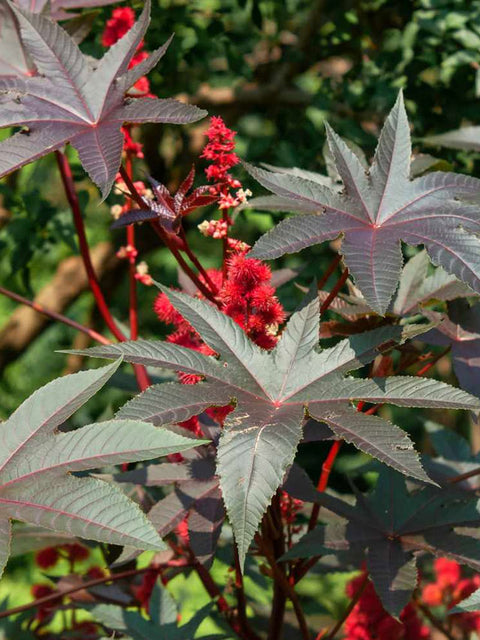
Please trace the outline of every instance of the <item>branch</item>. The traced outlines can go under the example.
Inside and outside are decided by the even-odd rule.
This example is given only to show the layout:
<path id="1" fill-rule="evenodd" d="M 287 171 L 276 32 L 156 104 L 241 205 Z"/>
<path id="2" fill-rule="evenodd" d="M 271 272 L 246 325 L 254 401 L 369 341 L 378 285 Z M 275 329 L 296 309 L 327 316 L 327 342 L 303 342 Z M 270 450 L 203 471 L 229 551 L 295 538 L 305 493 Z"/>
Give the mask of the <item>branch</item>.
<path id="1" fill-rule="evenodd" d="M 54 320 L 67 325 L 85 334 L 92 339 L 104 344 L 109 344 L 112 342 L 97 332 L 63 315 L 50 310 L 33 301 L 31 301 L 24 297 L 0 286 L 0 294 L 4 295 L 9 298 L 27 306 L 39 313 L 40 313 Z"/>
<path id="2" fill-rule="evenodd" d="M 152 567 L 148 566 L 140 569 L 133 569 L 91 580 L 71 588 L 49 595 L 37 599 L 24 605 L 2 611 L 0 611 L 0 619 L 8 617 L 28 610 L 34 608 L 42 606 L 52 603 L 66 596 L 79 591 L 91 588 L 95 586 L 109 582 L 113 582 L 140 574 L 148 571 L 152 571 Z"/>
<path id="3" fill-rule="evenodd" d="M 0 330 L 0 373 L 9 364 L 25 352 L 29 346 L 52 322 L 52 314 L 62 314 L 81 294 L 88 290 L 88 281 L 79 256 L 72 256 L 60 262 L 51 281 L 43 287 L 35 297 L 33 303 L 48 310 L 49 316 L 41 314 L 32 307 L 19 307 L 10 316 L 8 321 Z M 102 281 L 111 284 L 119 279 L 119 272 L 124 269 L 123 263 L 115 257 L 115 253 L 113 245 L 107 242 L 101 242 L 91 252 L 92 262 Z"/>

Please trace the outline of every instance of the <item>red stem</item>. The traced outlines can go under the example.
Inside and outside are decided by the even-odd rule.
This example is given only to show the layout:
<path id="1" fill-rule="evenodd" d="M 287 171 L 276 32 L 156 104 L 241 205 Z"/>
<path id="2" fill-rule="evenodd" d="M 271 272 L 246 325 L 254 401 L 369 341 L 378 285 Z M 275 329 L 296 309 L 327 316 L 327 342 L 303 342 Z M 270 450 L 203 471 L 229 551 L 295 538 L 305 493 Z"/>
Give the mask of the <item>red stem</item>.
<path id="1" fill-rule="evenodd" d="M 213 295 L 217 295 L 218 290 L 205 269 L 196 256 L 189 245 L 185 232 L 182 227 L 179 234 L 184 243 L 185 252 L 191 261 L 196 267 L 204 279 L 206 283 L 210 288 Z"/>
<path id="2" fill-rule="evenodd" d="M 138 340 L 138 308 L 137 289 L 136 270 L 135 259 L 129 261 L 129 314 L 130 340 Z M 141 391 L 145 390 L 152 384 L 145 368 L 145 367 L 134 366 L 134 370 L 138 386 Z M 127 244 L 135 249 L 135 230 L 134 225 L 128 225 L 126 230 Z M 132 162 L 131 155 L 127 152 L 126 167 L 126 172 L 131 178 L 132 172 Z"/>
<path id="3" fill-rule="evenodd" d="M 138 337 L 138 315 L 137 310 L 138 306 L 137 301 L 137 281 L 135 277 L 136 273 L 136 266 L 134 260 L 130 260 L 129 267 L 129 312 L 130 338 L 135 341 Z M 126 230 L 127 244 L 128 245 L 135 249 L 135 230 L 134 225 L 128 225 Z M 131 179 L 132 173 L 132 160 L 130 155 L 127 151 L 126 166 L 126 171 Z"/>
<path id="4" fill-rule="evenodd" d="M 2 287 L 0 287 L 0 293 L 15 301 L 25 305 L 46 316 L 54 320 L 69 326 L 87 335 L 94 340 L 103 344 L 111 344 L 111 341 L 106 338 L 94 330 L 87 327 L 63 315 L 48 309 L 37 303 L 21 296 Z"/>
<path id="5" fill-rule="evenodd" d="M 317 486 L 317 490 L 322 493 L 326 490 L 331 472 L 336 458 L 342 446 L 343 440 L 334 441 L 326 458 L 322 466 L 321 474 Z M 314 529 L 317 523 L 320 508 L 320 504 L 314 504 L 311 514 L 308 526 L 308 531 Z"/>
<path id="6" fill-rule="evenodd" d="M 151 566 L 146 568 L 128 570 L 88 581 L 74 587 L 51 594 L 35 600 L 27 604 L 6 610 L 0 612 L 0 619 L 26 611 L 32 608 L 36 608 L 55 601 L 73 593 L 99 585 L 108 582 L 112 582 L 137 575 L 152 570 Z"/>
<path id="7" fill-rule="evenodd" d="M 317 287 L 319 291 L 320 291 L 326 283 L 331 275 L 333 274 L 339 264 L 341 260 L 341 256 L 337 255 L 333 260 L 327 270 L 319 281 L 318 280 Z"/>
<path id="8" fill-rule="evenodd" d="M 157 221 L 151 221 L 151 224 L 157 234 L 160 238 L 173 254 L 179 265 L 197 287 L 204 295 L 208 299 L 220 308 L 220 304 L 213 294 L 203 282 L 198 277 L 185 260 L 178 249 L 171 243 L 167 233 Z"/>
<path id="9" fill-rule="evenodd" d="M 448 346 L 447 348 L 438 354 L 428 363 L 418 371 L 415 375 L 418 376 L 422 376 L 426 373 L 445 355 L 450 351 L 451 347 L 452 346 Z"/>
<path id="10" fill-rule="evenodd" d="M 227 275 L 227 268 L 228 246 L 228 227 L 229 217 L 227 209 L 222 209 L 222 220 L 227 224 L 226 235 L 223 239 L 223 249 L 222 272 L 222 278 L 223 278 L 222 282 L 226 281 Z"/>
<path id="11" fill-rule="evenodd" d="M 72 211 L 83 261 L 90 287 L 100 312 L 107 326 L 117 340 L 122 341 L 126 340 L 125 336 L 117 327 L 111 315 L 102 292 L 92 264 L 81 211 L 75 188 L 71 169 L 67 157 L 61 152 L 57 150 L 55 153 L 66 195 Z"/>
<path id="12" fill-rule="evenodd" d="M 66 195 L 71 208 L 79 242 L 80 249 L 90 288 L 94 296 L 98 308 L 106 324 L 116 339 L 122 342 L 128 339 L 116 325 L 111 314 L 102 292 L 91 261 L 90 253 L 81 211 L 70 166 L 67 157 L 61 152 L 57 150 L 55 153 Z M 142 365 L 133 365 L 135 373 L 141 391 L 146 389 L 151 384 L 145 369 Z"/>
<path id="13" fill-rule="evenodd" d="M 340 277 L 337 282 L 328 296 L 322 304 L 320 310 L 321 315 L 329 308 L 331 304 L 337 296 L 347 279 L 349 274 L 348 268 L 346 268 Z"/>

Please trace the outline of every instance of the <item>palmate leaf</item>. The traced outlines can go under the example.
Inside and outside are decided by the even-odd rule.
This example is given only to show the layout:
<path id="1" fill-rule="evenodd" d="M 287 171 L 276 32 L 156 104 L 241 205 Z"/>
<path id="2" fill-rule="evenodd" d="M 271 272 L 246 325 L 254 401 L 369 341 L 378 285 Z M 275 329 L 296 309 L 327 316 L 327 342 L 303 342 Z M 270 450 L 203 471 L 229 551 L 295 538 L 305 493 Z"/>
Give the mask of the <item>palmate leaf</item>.
<path id="1" fill-rule="evenodd" d="M 13 11 L 5 1 L 0 4 L 0 76 L 27 76 L 32 74 L 36 69 L 21 40 L 20 33 L 20 28 Z"/>
<path id="2" fill-rule="evenodd" d="M 408 261 L 403 268 L 400 278 L 398 290 L 391 306 L 390 311 L 397 315 L 404 316 L 417 312 L 420 306 L 432 300 L 450 301 L 457 298 L 475 295 L 471 288 L 461 282 L 454 276 L 448 274 L 442 267 L 437 268 L 432 275 L 428 275 L 429 259 L 426 251 L 422 250 Z"/>
<path id="3" fill-rule="evenodd" d="M 84 538 L 140 548 L 164 549 L 164 545 L 152 525 L 137 506 L 111 485 L 94 478 L 76 477 L 69 473 L 102 467 L 103 465 L 144 460 L 188 449 L 202 442 L 135 420 L 111 420 L 65 433 L 57 433 L 57 428 L 99 389 L 117 369 L 119 361 L 107 367 L 81 372 L 54 380 L 34 393 L 0 427 L 0 573 L 3 569 L 9 556 L 11 531 L 10 520 L 15 519 Z"/>
<path id="4" fill-rule="evenodd" d="M 398 616 L 408 602 L 417 583 L 416 552 L 420 551 L 440 556 L 448 556 L 479 571 L 480 565 L 480 548 L 477 539 L 455 532 L 455 527 L 479 525 L 480 521 L 480 511 L 478 498 L 458 501 L 440 490 L 428 487 L 414 493 L 408 493 L 404 477 L 385 467 L 380 474 L 374 491 L 367 496 L 359 495 L 355 507 L 327 494 L 317 493 L 316 502 L 345 520 L 343 524 L 335 523 L 320 526 L 304 536 L 284 557 L 289 558 L 310 557 L 322 554 L 363 550 L 370 576 L 384 607 L 394 616 Z"/>
<path id="5" fill-rule="evenodd" d="M 146 60 L 129 70 L 128 65 L 144 35 L 149 22 L 150 0 L 147 0 L 139 20 L 126 35 L 117 42 L 93 68 L 72 39 L 58 24 L 41 15 L 14 9 L 21 31 L 23 41 L 40 75 L 29 77 L 0 77 L 0 101 L 2 105 L 0 127 L 23 126 L 28 127 L 28 133 L 20 132 L 0 143 L 0 177 L 68 143 L 72 144 L 78 152 L 81 163 L 92 179 L 100 188 L 104 197 L 108 195 L 120 165 L 123 142 L 121 127 L 125 122 L 134 123 L 149 122 L 183 124 L 196 121 L 207 113 L 195 107 L 170 99 L 126 98 L 125 93 L 143 75 L 149 72 L 166 52 L 169 42 L 155 51 Z"/>
<path id="6" fill-rule="evenodd" d="M 404 406 L 450 407 L 480 409 L 480 400 L 443 383 L 420 378 L 396 377 L 373 380 L 345 378 L 346 374 L 373 360 L 381 350 L 407 339 L 411 329 L 389 326 L 349 338 L 328 349 L 318 352 L 319 303 L 314 286 L 298 310 L 290 319 L 276 348 L 271 352 L 263 351 L 252 342 L 234 321 L 204 301 L 162 288 L 174 306 L 218 355 L 218 360 L 172 344 L 156 341 L 138 341 L 92 348 L 81 352 L 97 357 L 116 358 L 122 355 L 127 361 L 199 374 L 207 380 L 197 385 L 169 384 L 151 388 L 127 404 L 117 417 L 175 421 L 186 419 L 213 405 L 228 405 L 233 399 L 236 408 L 227 418 L 219 441 L 217 469 L 227 512 L 233 527 L 242 562 L 261 519 L 286 470 L 292 463 L 301 437 L 306 408 L 318 421 L 327 423 L 335 434 L 404 473 L 429 482 L 411 442 L 402 430 L 378 418 L 358 415 L 351 405 L 353 399 L 362 399 L 368 402 L 390 402 Z"/>
<path id="7" fill-rule="evenodd" d="M 265 187 L 284 200 L 280 210 L 298 212 L 302 215 L 286 219 L 257 241 L 250 255 L 257 258 L 271 259 L 343 235 L 342 253 L 346 264 L 371 308 L 384 315 L 397 286 L 402 266 L 401 241 L 414 245 L 423 244 L 434 264 L 440 265 L 480 294 L 480 207 L 459 199 L 480 195 L 480 179 L 448 172 L 432 172 L 411 181 L 410 176 L 411 142 L 406 112 L 401 93 L 384 126 L 370 171 L 366 172 L 359 159 L 341 139 L 327 125 L 327 138 L 344 186 L 343 193 L 299 176 L 270 172 L 247 165 L 249 172 Z"/>

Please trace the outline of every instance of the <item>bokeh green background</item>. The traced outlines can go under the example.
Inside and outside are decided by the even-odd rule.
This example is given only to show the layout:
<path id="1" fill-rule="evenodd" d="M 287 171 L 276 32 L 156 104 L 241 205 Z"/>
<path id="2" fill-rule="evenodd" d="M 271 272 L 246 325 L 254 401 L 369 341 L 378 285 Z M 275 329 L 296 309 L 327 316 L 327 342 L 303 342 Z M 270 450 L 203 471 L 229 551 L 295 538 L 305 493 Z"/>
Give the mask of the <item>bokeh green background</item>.
<path id="1" fill-rule="evenodd" d="M 470 123 L 479 124 L 480 90 L 480 1 L 462 0 L 153 0 L 152 22 L 145 41 L 147 50 L 157 48 L 174 32 L 176 36 L 167 54 L 150 76 L 152 92 L 161 97 L 184 96 L 208 109 L 211 115 L 221 115 L 238 134 L 238 154 L 253 162 L 324 171 L 324 123 L 328 120 L 340 134 L 362 146 L 369 157 L 373 154 L 378 131 L 400 88 L 404 89 L 416 151 L 433 152 L 422 144 L 422 137 Z M 53 157 L 47 157 L 0 183 L 3 210 L 9 213 L 0 230 L 0 284 L 30 298 L 50 281 L 59 262 L 77 252 L 75 234 Z M 66 357 L 53 351 L 71 347 L 75 332 L 61 325 L 51 325 L 2 371 L 0 386 L 0 419 L 8 416 L 32 391 L 65 371 Z M 194 162 L 198 168 L 196 184 L 203 184 L 204 163 L 198 158 L 206 122 L 189 127 L 144 127 L 145 160 L 134 165 L 139 180 L 149 173 L 174 190 Z M 109 207 L 121 199 L 113 195 L 101 205 L 98 192 L 86 178 L 73 153 L 69 151 L 80 191 L 90 243 L 112 241 L 116 247 L 124 243 L 124 231 L 111 232 Z M 328 265 L 334 253 L 325 245 L 277 261 L 274 266 L 304 267 L 298 281 L 305 285 Z M 201 237 L 195 226 L 215 212 L 201 209 L 185 221 L 190 241 L 203 262 L 211 268 L 220 264 L 221 248 L 218 242 Z M 73 420 L 78 425 L 105 415 L 128 397 L 124 390 L 110 387 L 86 405 Z M 251 243 L 274 223 L 274 215 L 247 210 L 238 217 L 233 234 Z M 148 337 L 165 335 L 166 328 L 161 326 L 152 311 L 155 290 L 139 285 L 141 335 Z M 145 257 L 156 280 L 176 285 L 176 265 L 165 248 L 150 248 Z M 432 150 L 458 171 L 479 176 L 479 153 Z M 115 318 L 125 322 L 128 309 L 127 279 L 123 274 L 107 292 Z M 112 7 L 99 10 L 91 33 L 81 47 L 93 56 L 101 56 L 100 36 Z M 85 292 L 64 313 L 81 322 L 90 322 L 94 300 Z M 324 453 L 321 446 L 300 451 L 304 465 L 314 474 Z M 420 414 L 397 409 L 393 417 L 415 435 Z M 292 311 L 301 294 L 291 283 L 278 291 L 287 310 Z M 33 568 L 23 562 L 10 564 L 10 575 L 30 583 Z M 0 296 L 0 332 L 16 305 Z M 342 471 L 361 461 L 347 448 L 336 470 Z M 257 195 L 263 191 L 239 167 L 235 174 Z M 460 430 L 467 430 L 467 417 L 444 416 Z M 133 383 L 128 368 L 118 386 Z M 131 6 L 140 9 L 143 2 L 132 2 Z M 341 488 L 340 473 L 333 480 Z M 4 581 L 3 594 L 11 583 Z"/>

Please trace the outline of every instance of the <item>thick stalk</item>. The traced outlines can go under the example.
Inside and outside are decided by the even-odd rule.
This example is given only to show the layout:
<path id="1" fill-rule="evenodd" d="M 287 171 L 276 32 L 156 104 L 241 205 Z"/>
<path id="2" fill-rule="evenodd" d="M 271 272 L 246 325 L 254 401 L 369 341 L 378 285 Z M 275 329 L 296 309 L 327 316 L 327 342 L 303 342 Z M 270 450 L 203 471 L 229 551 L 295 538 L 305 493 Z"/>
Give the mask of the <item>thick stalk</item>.
<path id="1" fill-rule="evenodd" d="M 310 635 L 302 607 L 299 600 L 298 596 L 289 580 L 284 572 L 277 562 L 273 554 L 269 551 L 268 547 L 260 542 L 259 547 L 262 553 L 267 559 L 270 565 L 275 582 L 275 587 L 278 585 L 284 596 L 283 599 L 278 598 L 280 603 L 283 601 L 283 609 L 285 606 L 285 599 L 288 598 L 292 602 L 302 636 L 303 640 L 309 640 Z M 276 638 L 276 635 L 272 635 L 272 638 Z M 274 592 L 274 601 L 275 599 L 275 590 Z M 257 540 L 260 541 L 259 537 Z M 273 609 L 272 616 L 273 618 Z"/>
<path id="2" fill-rule="evenodd" d="M 247 605 L 242 572 L 241 570 L 237 546 L 234 545 L 235 580 L 235 588 L 237 603 L 237 612 L 239 624 L 245 629 L 249 629 L 249 624 L 246 611 Z"/>
<path id="3" fill-rule="evenodd" d="M 451 346 L 448 346 L 448 347 L 434 357 L 434 358 L 418 371 L 417 371 L 415 375 L 418 376 L 422 376 L 426 373 L 444 356 L 448 354 L 451 349 Z"/>
<path id="4" fill-rule="evenodd" d="M 414 601 L 415 605 L 425 616 L 434 627 L 440 632 L 449 640 L 456 640 L 456 636 L 453 635 L 449 630 L 445 628 L 441 621 L 434 616 L 427 606 L 426 606 L 417 599 L 419 598 L 415 598 Z"/>
<path id="5" fill-rule="evenodd" d="M 334 286 L 332 290 L 328 296 L 322 304 L 320 308 L 320 314 L 322 314 L 329 308 L 331 304 L 335 299 L 348 278 L 349 273 L 348 268 L 346 268 Z"/>
<path id="6" fill-rule="evenodd" d="M 446 481 L 450 484 L 456 484 L 476 476 L 480 475 L 480 467 L 478 467 L 474 469 L 464 473 L 460 474 L 449 479 Z"/>
<path id="7" fill-rule="evenodd" d="M 184 242 L 185 252 L 191 261 L 195 266 L 198 270 L 200 274 L 203 278 L 205 282 L 210 288 L 213 295 L 215 295 L 219 292 L 217 288 L 204 268 L 192 250 L 188 242 L 185 232 L 183 228 L 180 229 L 179 235 Z"/>
<path id="8" fill-rule="evenodd" d="M 111 344 L 111 341 L 106 338 L 94 330 L 87 327 L 63 315 L 48 309 L 39 304 L 0 286 L 0 294 L 4 295 L 9 298 L 15 301 L 25 305 L 46 316 L 54 320 L 69 326 L 87 335 L 94 340 L 102 344 Z"/>
<path id="9" fill-rule="evenodd" d="M 151 221 L 151 224 L 157 234 L 162 241 L 173 254 L 179 265 L 197 287 L 204 295 L 208 299 L 220 308 L 220 304 L 214 295 L 208 288 L 199 278 L 197 274 L 192 270 L 181 254 L 177 247 L 174 246 L 169 240 L 168 235 L 159 223 L 155 221 Z"/>
<path id="10" fill-rule="evenodd" d="M 303 640 L 308 640 L 310 635 L 302 607 L 293 585 L 289 580 L 284 569 L 284 564 L 277 560 L 285 553 L 285 544 L 279 497 L 275 495 L 262 523 L 262 535 L 258 534 L 256 540 L 260 551 L 266 558 L 270 566 L 274 580 L 274 593 L 268 633 L 268 640 L 278 640 L 282 637 L 286 600 L 290 599 L 293 606 Z"/>
<path id="11" fill-rule="evenodd" d="M 135 260 L 129 261 L 129 314 L 130 340 L 138 340 L 138 307 L 137 290 L 136 269 Z M 143 391 L 149 387 L 151 383 L 145 367 L 135 366 L 134 369 L 136 379 L 140 390 Z M 129 225 L 126 230 L 127 244 L 136 249 L 135 242 L 135 230 L 134 225 Z M 130 177 L 132 174 L 132 162 L 130 154 L 127 153 L 127 167 L 126 172 Z"/>
<path id="12" fill-rule="evenodd" d="M 320 280 L 318 281 L 317 286 L 318 290 L 320 291 L 326 283 L 331 275 L 333 274 L 339 264 L 341 260 L 341 256 L 337 255 L 332 262 Z"/>
<path id="13" fill-rule="evenodd" d="M 228 247 L 228 227 L 227 225 L 226 235 L 223 239 L 223 251 L 222 270 L 223 282 L 225 282 L 227 275 L 227 269 Z M 228 212 L 225 208 L 222 211 L 222 220 L 228 224 L 229 218 Z"/>
<path id="14" fill-rule="evenodd" d="M 193 553 L 189 550 L 190 558 L 196 572 L 209 596 L 215 603 L 219 612 L 223 614 L 228 623 L 234 632 L 243 640 L 260 640 L 258 636 L 251 630 L 249 626 L 243 626 L 239 618 L 231 608 L 213 579 L 210 573 L 196 558 Z"/>
<path id="15" fill-rule="evenodd" d="M 92 263 L 82 215 L 78 198 L 70 166 L 67 157 L 61 151 L 56 151 L 57 162 L 60 172 L 66 195 L 71 208 L 80 248 L 81 255 L 86 272 L 90 288 L 94 296 L 98 308 L 107 326 L 117 340 L 124 341 L 128 339 L 117 326 L 111 314 L 102 292 Z M 145 368 L 141 365 L 133 365 L 136 378 L 141 391 L 145 390 L 151 384 Z"/>
<path id="16" fill-rule="evenodd" d="M 322 466 L 321 474 L 317 486 L 317 491 L 322 492 L 326 490 L 331 472 L 336 458 L 342 446 L 343 440 L 336 440 L 332 445 L 330 450 Z M 320 504 L 314 504 L 311 514 L 308 526 L 308 531 L 314 529 L 317 523 L 320 508 Z"/>
<path id="17" fill-rule="evenodd" d="M 136 266 L 134 260 L 130 260 L 129 265 L 129 314 L 130 336 L 131 340 L 136 340 L 138 337 L 138 306 L 137 293 Z M 128 245 L 135 249 L 135 229 L 133 224 L 126 227 L 127 245 Z M 132 160 L 130 154 L 127 152 L 126 165 L 126 171 L 130 178 L 132 177 Z"/>

